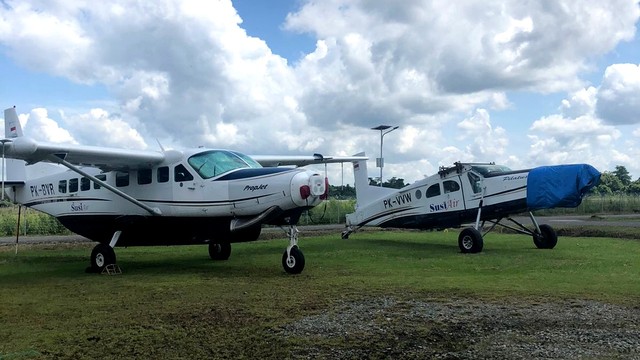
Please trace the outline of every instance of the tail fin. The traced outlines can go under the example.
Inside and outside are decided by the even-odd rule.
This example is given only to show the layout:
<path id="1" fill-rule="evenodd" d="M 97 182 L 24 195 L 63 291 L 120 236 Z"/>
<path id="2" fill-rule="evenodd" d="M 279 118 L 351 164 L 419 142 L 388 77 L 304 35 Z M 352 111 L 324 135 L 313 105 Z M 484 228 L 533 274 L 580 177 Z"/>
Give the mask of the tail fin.
<path id="1" fill-rule="evenodd" d="M 5 185 L 21 185 L 25 183 L 26 179 L 26 162 L 22 160 L 12 159 L 2 159 L 4 162 L 4 174 L 0 174 L 3 177 Z M 23 136 L 22 129 L 15 107 L 14 107 L 4 110 L 5 138 L 2 145 L 6 146 L 8 142 L 12 139 Z"/>
<path id="2" fill-rule="evenodd" d="M 15 107 L 4 110 L 5 134 L 5 138 L 10 139 L 23 136 L 22 128 L 19 121 Z"/>
<path id="3" fill-rule="evenodd" d="M 355 180 L 356 198 L 358 207 L 363 206 L 380 198 L 386 196 L 395 191 L 395 189 L 392 189 L 369 185 L 369 180 L 366 160 L 361 160 L 353 162 L 353 168 Z M 359 153 L 353 156 L 365 156 L 364 152 Z"/>
<path id="4" fill-rule="evenodd" d="M 356 197 L 359 203 L 366 190 L 369 185 L 367 166 L 366 160 L 353 161 L 353 168 L 355 180 Z M 353 156 L 365 156 L 364 152 L 359 153 Z"/>

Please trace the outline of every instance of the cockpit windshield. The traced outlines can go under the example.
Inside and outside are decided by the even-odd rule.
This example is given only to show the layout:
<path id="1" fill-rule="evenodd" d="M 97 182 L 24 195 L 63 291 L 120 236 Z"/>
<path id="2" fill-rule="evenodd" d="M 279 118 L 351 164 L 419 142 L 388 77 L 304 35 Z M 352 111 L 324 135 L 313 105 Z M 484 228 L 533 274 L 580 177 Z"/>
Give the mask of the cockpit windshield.
<path id="1" fill-rule="evenodd" d="M 204 179 L 212 178 L 236 169 L 245 168 L 261 168 L 261 165 L 246 155 L 235 152 L 223 150 L 210 150 L 191 156 L 188 160 L 189 165 Z"/>
<path id="2" fill-rule="evenodd" d="M 505 166 L 501 165 L 497 165 L 491 164 L 483 165 L 475 164 L 477 165 L 472 165 L 472 169 L 476 171 L 478 173 L 486 177 L 512 171 L 511 169 Z"/>

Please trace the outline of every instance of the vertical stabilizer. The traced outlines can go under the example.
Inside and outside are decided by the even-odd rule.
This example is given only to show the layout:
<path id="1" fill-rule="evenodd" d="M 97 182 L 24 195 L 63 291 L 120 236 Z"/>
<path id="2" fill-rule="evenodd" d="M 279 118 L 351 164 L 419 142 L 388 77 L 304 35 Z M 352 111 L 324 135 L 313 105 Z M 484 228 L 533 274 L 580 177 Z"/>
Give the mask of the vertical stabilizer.
<path id="1" fill-rule="evenodd" d="M 1 174 L 5 186 L 10 185 L 20 185 L 25 183 L 26 179 L 26 162 L 22 160 L 12 159 L 0 159 L 5 162 L 2 164 L 4 168 L 4 174 Z M 15 107 L 14 107 L 4 110 L 5 136 L 3 147 L 12 139 L 23 136 L 22 128 L 20 124 L 18 116 Z"/>
<path id="2" fill-rule="evenodd" d="M 22 128 L 19 121 L 15 107 L 4 110 L 5 134 L 5 138 L 10 139 L 23 136 Z"/>
<path id="3" fill-rule="evenodd" d="M 369 186 L 368 172 L 366 160 L 353 161 L 353 168 L 355 180 L 356 197 L 359 204 L 363 200 L 363 196 Z M 359 153 L 353 156 L 365 156 L 365 152 Z"/>
<path id="4" fill-rule="evenodd" d="M 353 168 L 355 180 L 356 198 L 358 207 L 363 206 L 380 198 L 394 192 L 397 189 L 392 189 L 369 185 L 368 169 L 366 160 L 361 160 L 353 162 Z M 353 156 L 365 156 L 364 152 L 359 153 Z"/>

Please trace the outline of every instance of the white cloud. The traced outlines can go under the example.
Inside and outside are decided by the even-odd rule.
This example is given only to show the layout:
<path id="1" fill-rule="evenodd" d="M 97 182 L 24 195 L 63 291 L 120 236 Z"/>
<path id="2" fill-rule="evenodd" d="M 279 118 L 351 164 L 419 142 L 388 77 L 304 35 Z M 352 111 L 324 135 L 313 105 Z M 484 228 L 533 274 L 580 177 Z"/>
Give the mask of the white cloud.
<path id="1" fill-rule="evenodd" d="M 597 92 L 591 87 L 576 92 L 568 99 L 563 100 L 561 108 L 562 114 L 556 114 L 540 118 L 531 125 L 529 137 L 532 143 L 529 153 L 530 164 L 545 165 L 567 163 L 589 163 L 602 170 L 609 169 L 612 160 L 620 158 L 619 153 L 615 148 L 617 141 L 623 134 L 614 126 L 604 124 L 602 120 L 597 117 L 595 112 Z"/>
<path id="2" fill-rule="evenodd" d="M 34 108 L 29 114 L 21 115 L 19 116 L 22 124 L 24 124 L 23 131 L 33 138 L 37 140 L 54 143 L 65 143 L 76 144 L 78 143 L 68 131 L 60 127 L 56 121 L 50 118 L 46 109 L 42 108 Z"/>
<path id="3" fill-rule="evenodd" d="M 636 124 L 640 123 L 640 65 L 630 64 L 615 64 L 608 67 L 605 72 L 603 80 L 598 92 L 597 101 L 597 113 L 603 119 L 612 124 Z"/>
<path id="4" fill-rule="evenodd" d="M 502 156 L 508 144 L 508 140 L 505 129 L 501 127 L 493 128 L 490 121 L 490 114 L 484 109 L 477 109 L 475 113 L 457 124 L 458 129 L 463 130 L 459 138 L 463 143 L 467 143 L 466 150 L 474 160 L 479 160 L 494 159 Z"/>
<path id="5" fill-rule="evenodd" d="M 66 115 L 61 123 L 50 123 L 52 137 L 62 139 L 65 125 L 69 138 L 90 144 L 102 144 L 108 136 L 110 144 L 142 149 L 155 138 L 176 146 L 229 146 L 251 153 L 354 153 L 361 150 L 377 154 L 379 138 L 368 128 L 381 124 L 401 125 L 399 130 L 385 138 L 385 155 L 388 171 L 408 171 L 399 176 L 414 180 L 456 160 L 522 161 L 507 151 L 509 135 L 503 127 L 491 125 L 489 110 L 498 111 L 513 107 L 508 95 L 514 91 L 543 92 L 584 90 L 572 93 L 558 115 L 544 116 L 531 126 L 534 160 L 571 159 L 573 153 L 567 146 L 583 149 L 582 144 L 611 145 L 621 135 L 600 120 L 613 124 L 637 123 L 638 96 L 637 66 L 610 66 L 600 88 L 588 87 L 580 76 L 597 65 L 593 61 L 633 37 L 640 12 L 636 0 L 525 2 L 515 0 L 455 1 L 403 1 L 402 7 L 393 2 L 332 0 L 300 2 L 300 10 L 290 13 L 283 26 L 287 30 L 309 34 L 316 39 L 316 49 L 293 64 L 273 53 L 264 40 L 247 35 L 231 1 L 164 0 L 151 2 L 110 1 L 106 2 L 5 0 L 0 8 L 0 45 L 23 67 L 76 82 L 103 85 L 120 107 L 91 110 L 83 114 Z M 464 139 L 464 145 L 458 145 L 454 139 Z"/>
<path id="6" fill-rule="evenodd" d="M 127 149 L 146 149 L 147 145 L 138 131 L 130 126 L 130 125 L 117 115 L 109 113 L 103 109 L 95 108 L 84 114 L 71 114 L 61 113 L 62 120 L 67 127 L 72 130 L 77 137 L 80 143 L 87 145 L 124 148 Z"/>

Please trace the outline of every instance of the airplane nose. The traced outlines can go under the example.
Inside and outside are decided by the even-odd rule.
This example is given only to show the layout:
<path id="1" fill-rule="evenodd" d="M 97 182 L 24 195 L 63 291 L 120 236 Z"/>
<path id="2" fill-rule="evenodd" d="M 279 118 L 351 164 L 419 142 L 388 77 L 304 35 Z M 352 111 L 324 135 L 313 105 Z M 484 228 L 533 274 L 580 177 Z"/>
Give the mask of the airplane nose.
<path id="1" fill-rule="evenodd" d="M 576 207 L 581 204 L 582 199 L 591 189 L 599 184 L 600 178 L 600 172 L 592 166 L 587 164 L 575 164 L 571 165 L 544 166 L 532 169 L 528 174 L 527 183 L 527 205 L 531 210 L 552 208 L 557 207 Z"/>
<path id="2" fill-rule="evenodd" d="M 327 197 L 328 193 L 328 181 L 326 178 L 319 174 L 306 171 L 298 174 L 292 179 L 291 186 L 291 192 L 293 200 L 297 205 L 302 206 L 314 205 Z"/>

